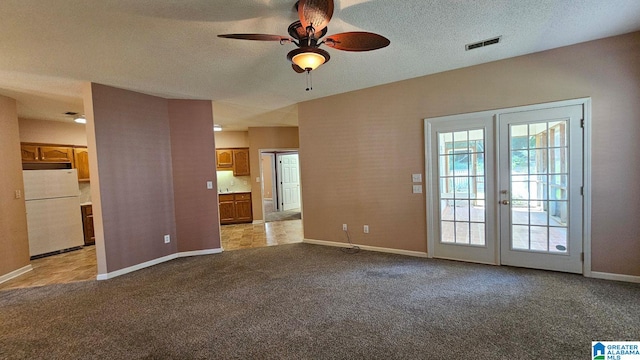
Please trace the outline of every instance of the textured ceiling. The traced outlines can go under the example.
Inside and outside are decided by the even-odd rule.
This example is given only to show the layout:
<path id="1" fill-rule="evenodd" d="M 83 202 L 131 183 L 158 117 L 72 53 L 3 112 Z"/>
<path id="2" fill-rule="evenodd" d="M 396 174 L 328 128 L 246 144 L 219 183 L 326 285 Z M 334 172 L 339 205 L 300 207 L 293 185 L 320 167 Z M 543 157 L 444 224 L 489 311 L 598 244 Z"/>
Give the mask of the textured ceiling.
<path id="1" fill-rule="evenodd" d="M 214 120 L 229 129 L 251 126 L 295 125 L 297 120 L 295 103 L 307 100 L 444 71 L 640 30 L 640 0 L 401 0 L 336 0 L 334 15 L 327 34 L 349 31 L 368 31 L 381 34 L 392 40 L 389 47 L 371 52 L 355 53 L 326 48 L 332 60 L 313 72 L 313 91 L 307 92 L 305 75 L 294 73 L 285 56 L 295 45 L 216 38 L 222 33 L 261 33 L 287 35 L 287 28 L 298 16 L 292 10 L 295 0 L 55 0 L 2 0 L 0 4 L 0 94 L 18 99 L 19 117 L 67 121 L 64 111 L 82 111 L 81 84 L 90 81 L 165 97 L 214 100 Z M 502 43 L 466 52 L 464 45 L 502 35 Z"/>

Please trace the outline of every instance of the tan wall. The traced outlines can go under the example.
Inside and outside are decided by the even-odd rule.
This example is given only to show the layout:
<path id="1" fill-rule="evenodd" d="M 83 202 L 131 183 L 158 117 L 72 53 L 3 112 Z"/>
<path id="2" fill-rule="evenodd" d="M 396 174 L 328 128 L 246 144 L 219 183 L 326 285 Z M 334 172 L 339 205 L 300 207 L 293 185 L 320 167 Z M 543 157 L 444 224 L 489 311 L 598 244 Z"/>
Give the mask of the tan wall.
<path id="1" fill-rule="evenodd" d="M 426 252 L 425 196 L 411 193 L 411 173 L 424 172 L 424 147 L 423 118 L 585 97 L 592 97 L 593 144 L 592 197 L 592 270 L 619 274 L 640 275 L 640 242 L 637 235 L 637 215 L 640 211 L 640 169 L 633 159 L 640 147 L 640 32 L 620 36 L 385 85 L 299 104 L 300 149 L 305 238 L 346 242 L 340 224 L 349 223 L 355 243 L 390 248 Z M 362 224 L 370 224 L 370 235 L 362 234 Z"/>
<path id="2" fill-rule="evenodd" d="M 87 145 L 86 125 L 82 124 L 60 122 L 58 121 L 50 121 L 27 119 L 19 119 L 20 142 L 24 142 L 47 143 L 73 145 Z"/>
<path id="3" fill-rule="evenodd" d="M 85 91 L 85 108 L 88 136 L 99 274 L 111 272 L 175 253 L 220 248 L 219 224 L 215 172 L 215 155 L 213 138 L 211 101 L 170 100 L 97 84 L 91 84 Z M 165 234 L 171 235 L 171 243 L 165 244 L 163 238 Z M 213 181 L 213 190 L 206 189 L 206 181 Z"/>
<path id="4" fill-rule="evenodd" d="M 260 150 L 281 149 L 298 149 L 299 145 L 298 131 L 298 127 L 257 127 L 249 129 L 250 166 L 252 189 L 253 216 L 254 220 L 263 220 L 263 211 L 261 201 L 261 183 L 255 180 L 260 177 Z M 305 165 L 301 163 L 301 167 Z"/>
<path id="5" fill-rule="evenodd" d="M 2 156 L 0 160 L 0 276 L 4 275 L 29 265 L 30 261 L 25 201 L 23 196 L 18 199 L 15 198 L 15 191 L 19 190 L 22 195 L 24 194 L 20 148 L 20 142 L 16 100 L 9 98 L 0 95 L 0 152 Z"/>
<path id="6" fill-rule="evenodd" d="M 170 127 L 176 227 L 178 251 L 181 252 L 220 248 L 220 234 L 217 191 L 218 187 L 216 179 L 215 164 L 215 149 L 211 124 L 213 120 L 211 101 L 177 100 L 169 100 L 169 121 Z M 212 181 L 213 186 L 210 191 L 206 185 L 207 181 Z"/>
<path id="7" fill-rule="evenodd" d="M 216 148 L 245 148 L 249 147 L 249 139 L 247 131 L 223 131 L 219 132 L 215 132 L 215 142 Z"/>

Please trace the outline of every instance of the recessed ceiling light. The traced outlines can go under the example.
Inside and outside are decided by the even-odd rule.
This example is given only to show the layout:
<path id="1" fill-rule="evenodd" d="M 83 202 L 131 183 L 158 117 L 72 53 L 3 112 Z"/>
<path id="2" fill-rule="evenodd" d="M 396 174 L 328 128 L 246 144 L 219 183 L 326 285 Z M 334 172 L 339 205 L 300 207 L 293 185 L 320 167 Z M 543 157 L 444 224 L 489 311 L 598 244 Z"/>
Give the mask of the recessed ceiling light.
<path id="1" fill-rule="evenodd" d="M 222 131 L 222 126 L 217 124 L 215 124 L 213 128 L 214 131 L 219 132 L 217 131 Z"/>
<path id="2" fill-rule="evenodd" d="M 86 118 L 83 116 L 79 116 L 74 119 L 74 122 L 82 124 L 86 124 Z"/>

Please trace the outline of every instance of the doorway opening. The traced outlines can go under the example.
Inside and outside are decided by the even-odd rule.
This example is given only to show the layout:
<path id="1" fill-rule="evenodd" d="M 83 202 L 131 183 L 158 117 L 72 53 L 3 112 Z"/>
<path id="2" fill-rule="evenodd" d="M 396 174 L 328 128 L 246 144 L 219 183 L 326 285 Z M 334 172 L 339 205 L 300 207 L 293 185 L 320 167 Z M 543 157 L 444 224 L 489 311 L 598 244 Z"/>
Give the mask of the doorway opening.
<path id="1" fill-rule="evenodd" d="M 300 181 L 299 159 L 297 150 L 283 149 L 272 149 L 270 150 L 261 150 L 260 154 L 261 162 L 260 166 L 261 172 L 263 214 L 265 222 L 283 221 L 292 220 L 298 220 L 302 218 L 302 213 Z"/>

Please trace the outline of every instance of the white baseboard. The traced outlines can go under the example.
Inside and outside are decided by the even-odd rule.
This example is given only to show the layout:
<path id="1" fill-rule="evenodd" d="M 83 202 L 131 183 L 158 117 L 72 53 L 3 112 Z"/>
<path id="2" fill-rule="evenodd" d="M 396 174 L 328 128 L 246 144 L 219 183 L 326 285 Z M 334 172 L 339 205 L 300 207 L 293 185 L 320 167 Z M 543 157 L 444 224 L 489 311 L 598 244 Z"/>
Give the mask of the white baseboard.
<path id="1" fill-rule="evenodd" d="M 8 273 L 4 275 L 0 276 L 0 283 L 3 283 L 17 277 L 26 273 L 33 270 L 33 268 L 31 264 L 30 264 L 23 267 Z"/>
<path id="2" fill-rule="evenodd" d="M 412 251 L 399 249 L 387 248 L 356 244 L 352 244 L 363 250 L 370 251 L 389 253 L 403 255 L 426 258 L 428 253 L 424 252 Z M 318 245 L 338 247 L 351 247 L 352 245 L 348 243 L 334 242 L 321 240 L 309 239 L 304 238 L 303 241 L 305 243 Z"/>
<path id="3" fill-rule="evenodd" d="M 199 250 L 193 251 L 181 252 L 177 254 L 177 257 L 183 257 L 198 256 L 205 255 L 218 254 L 223 252 L 223 248 L 215 248 L 217 249 L 213 249 Z"/>
<path id="4" fill-rule="evenodd" d="M 629 282 L 636 283 L 640 283 L 640 276 L 626 275 L 622 274 L 618 274 L 592 271 L 590 277 L 595 278 L 609 280 Z"/>
<path id="5" fill-rule="evenodd" d="M 152 266 L 178 258 L 185 257 L 205 255 L 218 254 L 222 252 L 222 248 L 218 248 L 214 249 L 211 249 L 192 251 L 176 253 L 152 260 L 139 264 L 104 274 L 97 274 L 97 280 L 106 280 L 142 269 L 148 267 Z"/>

